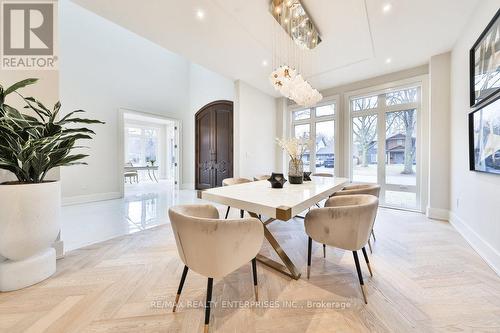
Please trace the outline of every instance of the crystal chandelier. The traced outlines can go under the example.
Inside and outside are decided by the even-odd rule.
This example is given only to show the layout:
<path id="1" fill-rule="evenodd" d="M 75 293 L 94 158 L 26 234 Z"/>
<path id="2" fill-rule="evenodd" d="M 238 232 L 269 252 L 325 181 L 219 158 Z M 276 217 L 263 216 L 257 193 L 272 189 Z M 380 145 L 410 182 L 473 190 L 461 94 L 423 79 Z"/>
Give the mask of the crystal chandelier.
<path id="1" fill-rule="evenodd" d="M 307 52 L 314 48 L 322 41 L 318 31 L 299 0 L 271 0 L 270 11 L 280 26 L 274 31 L 273 48 L 273 67 L 275 69 L 270 76 L 270 80 L 274 88 L 284 96 L 292 100 L 299 105 L 307 107 L 317 104 L 322 99 L 322 95 L 308 83 L 300 73 L 304 73 L 306 69 Z"/>

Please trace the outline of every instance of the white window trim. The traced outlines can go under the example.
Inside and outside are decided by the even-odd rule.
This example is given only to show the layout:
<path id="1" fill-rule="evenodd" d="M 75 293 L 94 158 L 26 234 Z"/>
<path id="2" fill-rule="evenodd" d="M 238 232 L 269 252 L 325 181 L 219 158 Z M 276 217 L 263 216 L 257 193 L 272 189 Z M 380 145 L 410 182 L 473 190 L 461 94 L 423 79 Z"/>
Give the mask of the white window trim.
<path id="1" fill-rule="evenodd" d="M 290 123 L 289 125 L 291 137 L 295 137 L 295 125 L 310 124 L 310 142 L 315 144 L 316 126 L 316 122 L 330 121 L 334 121 L 334 167 L 333 172 L 337 175 L 337 168 L 339 164 L 338 160 L 339 160 L 337 152 L 339 151 L 341 138 L 339 134 L 340 123 L 339 110 L 339 95 L 333 95 L 322 99 L 320 103 L 310 107 L 303 107 L 296 105 L 289 106 Z M 335 104 L 335 111 L 333 115 L 329 115 L 316 117 L 315 108 L 328 105 Z M 310 115 L 309 119 L 293 120 L 293 114 L 295 111 L 306 110 L 311 109 Z M 316 152 L 311 149 L 309 170 L 314 173 L 316 168 Z M 286 163 L 285 168 L 288 172 L 288 163 Z"/>

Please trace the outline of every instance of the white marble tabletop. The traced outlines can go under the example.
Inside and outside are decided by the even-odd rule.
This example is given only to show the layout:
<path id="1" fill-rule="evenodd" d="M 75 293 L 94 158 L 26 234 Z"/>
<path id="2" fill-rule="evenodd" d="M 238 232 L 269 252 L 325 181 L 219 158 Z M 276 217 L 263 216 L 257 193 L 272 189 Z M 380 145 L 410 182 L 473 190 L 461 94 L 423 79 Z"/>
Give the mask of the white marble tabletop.
<path id="1" fill-rule="evenodd" d="M 214 202 L 273 218 L 286 221 L 337 191 L 343 188 L 348 181 L 346 178 L 334 177 L 311 177 L 312 181 L 305 182 L 297 185 L 286 183 L 282 189 L 271 188 L 271 184 L 266 180 L 209 189 L 201 192 L 201 198 L 205 200 Z"/>

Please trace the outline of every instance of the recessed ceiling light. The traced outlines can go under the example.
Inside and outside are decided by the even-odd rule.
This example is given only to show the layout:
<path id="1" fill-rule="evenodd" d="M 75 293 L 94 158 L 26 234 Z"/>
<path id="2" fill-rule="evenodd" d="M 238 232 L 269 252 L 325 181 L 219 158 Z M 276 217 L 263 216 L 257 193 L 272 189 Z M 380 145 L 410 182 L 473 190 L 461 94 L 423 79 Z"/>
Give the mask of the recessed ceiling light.
<path id="1" fill-rule="evenodd" d="M 267 65 L 268 67 L 268 61 L 267 60 L 263 60 L 262 62 L 262 66 L 266 67 Z"/>
<path id="2" fill-rule="evenodd" d="M 391 3 L 387 3 L 385 4 L 384 4 L 382 9 L 384 13 L 386 13 L 390 12 L 392 8 L 392 4 Z"/>
<path id="3" fill-rule="evenodd" d="M 203 11 L 200 9 L 196 11 L 196 17 L 201 20 L 202 19 L 206 16 L 205 15 L 204 11 Z"/>
<path id="4" fill-rule="evenodd" d="M 392 59 L 391 58 L 387 58 L 385 61 L 386 64 L 390 64 L 392 61 Z"/>

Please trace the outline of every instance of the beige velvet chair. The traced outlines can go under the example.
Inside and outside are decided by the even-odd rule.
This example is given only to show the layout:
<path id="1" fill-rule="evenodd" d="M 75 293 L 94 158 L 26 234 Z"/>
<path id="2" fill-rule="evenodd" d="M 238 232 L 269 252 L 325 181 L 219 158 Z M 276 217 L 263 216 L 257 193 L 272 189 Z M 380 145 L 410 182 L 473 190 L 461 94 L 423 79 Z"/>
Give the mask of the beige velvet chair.
<path id="1" fill-rule="evenodd" d="M 252 180 L 245 178 L 227 178 L 222 181 L 222 186 L 228 186 L 252 182 Z M 225 219 L 227 219 L 230 211 L 231 206 L 228 206 L 227 209 L 225 217 Z M 243 218 L 244 216 L 244 211 L 242 210 L 240 210 L 240 217 Z"/>
<path id="2" fill-rule="evenodd" d="M 312 176 L 321 177 L 334 177 L 334 175 L 329 173 L 313 173 Z M 323 257 L 326 258 L 326 246 L 327 245 L 323 244 Z M 318 203 L 316 203 L 316 205 L 319 209 L 320 208 L 320 204 Z"/>
<path id="3" fill-rule="evenodd" d="M 269 178 L 272 176 L 268 175 L 258 175 L 253 177 L 254 181 L 258 181 L 270 179 Z"/>
<path id="4" fill-rule="evenodd" d="M 339 196 L 328 199 L 325 204 L 325 208 L 314 209 L 308 212 L 305 218 L 305 231 L 309 237 L 308 242 L 307 277 L 311 276 L 310 275 L 312 240 L 334 247 L 346 250 L 352 251 L 364 301 L 367 303 L 363 279 L 359 262 L 357 251 L 361 249 L 371 275 L 373 276 L 366 251 L 364 247 L 368 241 L 378 207 L 378 198 L 371 195 L 351 195 L 349 196 Z"/>
<path id="5" fill-rule="evenodd" d="M 213 279 L 223 277 L 239 268 L 246 263 L 251 262 L 252 266 L 255 295 L 255 299 L 258 300 L 256 257 L 262 246 L 264 235 L 263 223 L 255 218 L 220 220 L 218 210 L 213 205 L 185 205 L 169 208 L 169 215 L 179 255 L 185 265 L 172 311 L 175 312 L 188 271 L 190 269 L 208 278 L 204 332 L 208 332 L 208 328 L 210 316 L 210 305 L 212 294 Z"/>
<path id="6" fill-rule="evenodd" d="M 333 177 L 333 174 L 327 173 L 313 173 L 312 176 L 321 177 Z"/>
<path id="7" fill-rule="evenodd" d="M 376 184 L 357 184 L 355 185 L 349 185 L 345 187 L 340 191 L 335 193 L 334 196 L 349 195 L 362 194 L 366 194 L 373 195 L 379 198 L 380 191 L 381 189 L 380 185 Z M 369 248 L 371 253 L 373 253 L 372 246 L 369 238 L 368 242 Z M 375 233 L 372 227 L 371 235 L 373 236 L 373 240 L 376 241 Z"/>

